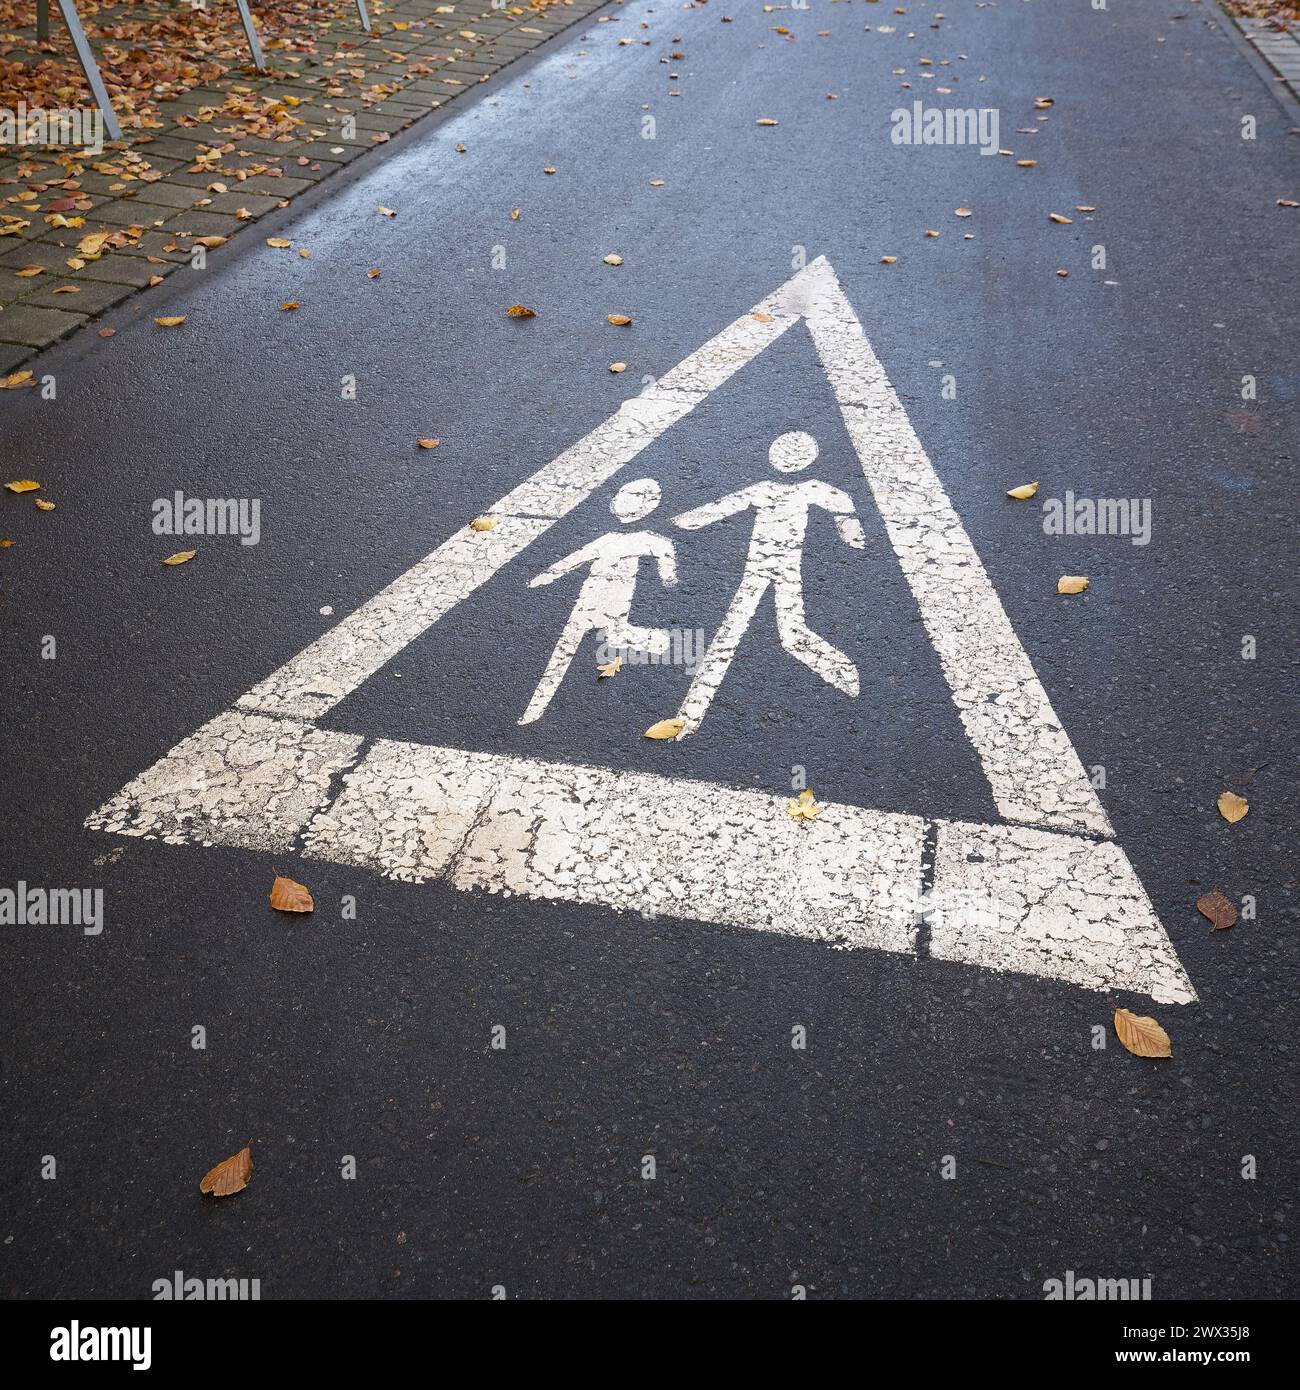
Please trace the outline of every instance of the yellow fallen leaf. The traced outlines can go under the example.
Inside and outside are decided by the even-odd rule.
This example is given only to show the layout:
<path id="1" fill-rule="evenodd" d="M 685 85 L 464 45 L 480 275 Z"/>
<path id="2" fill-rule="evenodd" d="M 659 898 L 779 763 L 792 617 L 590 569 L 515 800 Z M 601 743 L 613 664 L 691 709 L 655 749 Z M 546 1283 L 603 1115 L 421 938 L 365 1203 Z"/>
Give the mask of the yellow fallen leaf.
<path id="1" fill-rule="evenodd" d="M 271 906 L 278 911 L 297 913 L 307 913 L 314 910 L 314 904 L 310 891 L 303 884 L 276 874 L 269 897 Z"/>
<path id="2" fill-rule="evenodd" d="M 292 311 L 297 309 L 301 306 L 298 301 L 286 301 L 281 303 L 280 307 L 282 311 Z"/>
<path id="3" fill-rule="evenodd" d="M 367 277 L 371 279 L 376 279 L 380 277 L 382 273 L 381 268 L 377 267 L 368 269 L 367 273 Z"/>
<path id="4" fill-rule="evenodd" d="M 158 325 L 167 328 L 172 328 L 177 327 L 185 322 L 187 316 L 183 315 L 171 316 L 155 317 L 154 322 Z"/>
<path id="5" fill-rule="evenodd" d="M 613 266 L 617 266 L 623 264 L 623 258 L 615 253 L 610 253 L 603 257 L 604 263 Z"/>
<path id="6" fill-rule="evenodd" d="M 654 740 L 672 740 L 685 728 L 685 719 L 678 717 L 658 721 L 645 731 L 643 737 Z"/>
<path id="7" fill-rule="evenodd" d="M 664 186 L 666 181 L 663 179 L 657 179 L 649 181 L 649 186 L 654 187 L 659 187 Z"/>
<path id="8" fill-rule="evenodd" d="M 511 305 L 506 311 L 508 316 L 520 318 L 526 318 L 536 316 L 535 311 L 523 305 Z"/>
<path id="9" fill-rule="evenodd" d="M 22 268 L 14 273 L 18 278 L 32 278 L 40 275 L 44 273 L 45 268 L 41 266 L 33 265 Z"/>
<path id="10" fill-rule="evenodd" d="M 290 239 L 279 237 L 270 237 L 266 239 L 266 244 L 270 247 L 278 249 L 288 249 L 292 244 Z"/>
<path id="11" fill-rule="evenodd" d="M 1217 807 L 1222 817 L 1230 823 L 1236 823 L 1246 816 L 1250 806 L 1246 799 L 1230 791 L 1225 791 L 1217 798 Z"/>
<path id="12" fill-rule="evenodd" d="M 1011 498 L 1019 500 L 1026 500 L 1033 497 L 1038 489 L 1040 483 L 1036 481 L 1032 483 L 1021 485 L 1008 491 L 1006 495 Z"/>
<path id="13" fill-rule="evenodd" d="M 1059 577 L 1057 589 L 1058 594 L 1077 594 L 1083 591 L 1088 587 L 1089 581 L 1087 577 L 1081 576 L 1066 576 Z"/>
<path id="14" fill-rule="evenodd" d="M 1020 160 L 1016 161 L 1018 167 L 1027 168 L 1031 168 L 1036 166 L 1036 160 L 1029 159 L 1031 160 Z"/>
<path id="15" fill-rule="evenodd" d="M 1055 273 L 1058 278 L 1068 278 L 1069 271 L 1063 269 L 1058 269 Z"/>
<path id="16" fill-rule="evenodd" d="M 1091 213 L 1096 211 L 1095 206 L 1087 205 L 1075 205 L 1075 210 L 1084 213 Z"/>
<path id="17" fill-rule="evenodd" d="M 926 229 L 924 235 L 928 238 L 938 238 L 941 234 L 936 230 L 930 230 Z"/>
<path id="18" fill-rule="evenodd" d="M 298 252 L 299 258 L 308 259 L 311 257 L 311 251 L 305 248 L 300 248 Z"/>
<path id="19" fill-rule="evenodd" d="M 609 371 L 614 374 L 620 374 L 626 370 L 627 363 L 621 362 L 614 362 L 609 365 Z"/>
<path id="20" fill-rule="evenodd" d="M 897 262 L 897 256 L 885 255 L 880 258 L 880 263 L 885 264 L 893 264 Z"/>
<path id="21" fill-rule="evenodd" d="M 472 520 L 469 524 L 471 529 L 478 532 L 486 532 L 495 528 L 498 523 L 497 518 L 490 516 L 481 516 Z"/>
<path id="22" fill-rule="evenodd" d="M 556 166 L 546 166 L 543 170 L 544 173 L 548 175 L 552 175 L 556 173 Z"/>
<path id="23" fill-rule="evenodd" d="M 1167 1058 L 1172 1056 L 1171 1042 L 1166 1032 L 1154 1018 L 1135 1015 L 1129 1010 L 1120 1008 L 1115 1011 L 1113 1022 L 1116 1033 L 1123 1046 L 1134 1055 L 1146 1058 Z"/>
<path id="24" fill-rule="evenodd" d="M 1057 224 L 1072 225 L 1072 218 L 1053 212 L 1049 214 L 1049 220 Z"/>
<path id="25" fill-rule="evenodd" d="M 966 207 L 959 207 L 954 210 L 954 215 L 960 218 L 967 218 L 972 216 L 972 210 Z"/>
<path id="26" fill-rule="evenodd" d="M 209 249 L 215 249 L 225 244 L 228 239 L 224 236 L 214 235 L 194 238 L 194 244 L 201 245 Z"/>
<path id="27" fill-rule="evenodd" d="M 514 221 L 519 220 L 521 213 L 521 209 L 516 207 L 510 211 L 510 219 Z"/>
<path id="28" fill-rule="evenodd" d="M 779 123 L 776 119 L 770 118 L 759 118 L 755 123 L 760 126 L 773 127 L 778 125 Z"/>
<path id="29" fill-rule="evenodd" d="M 761 311 L 754 311 L 752 317 L 757 321 L 763 323 L 769 323 L 774 321 L 774 316 Z"/>
<path id="30" fill-rule="evenodd" d="M 633 320 L 630 316 L 622 314 L 611 314 L 607 316 L 607 321 L 611 324 L 617 326 L 626 326 L 631 324 Z"/>
<path id="31" fill-rule="evenodd" d="M 420 438 L 417 442 L 421 449 L 430 450 L 438 447 L 440 441 L 435 438 Z"/>
<path id="32" fill-rule="evenodd" d="M 39 482 L 28 480 L 19 480 L 6 483 L 5 487 L 12 492 L 17 494 L 40 489 L 41 485 Z"/>
<path id="33" fill-rule="evenodd" d="M 248 1185 L 253 1168 L 250 1145 L 214 1167 L 201 1179 L 200 1188 L 201 1194 L 222 1197 L 234 1194 L 242 1190 Z"/>
<path id="34" fill-rule="evenodd" d="M 196 554 L 196 550 L 191 549 L 186 551 L 177 552 L 166 558 L 161 562 L 167 566 L 177 566 L 185 563 L 192 559 Z"/>
<path id="35" fill-rule="evenodd" d="M 38 509 L 47 512 L 53 512 L 56 508 L 56 504 L 41 498 L 35 498 L 35 504 Z"/>
<path id="36" fill-rule="evenodd" d="M 622 668 L 623 660 L 621 656 L 615 656 L 610 662 L 597 665 L 598 679 L 612 677 L 619 673 Z"/>
<path id="37" fill-rule="evenodd" d="M 377 206 L 377 211 L 380 215 L 391 218 L 397 215 L 396 210 L 389 208 L 381 204 Z"/>
<path id="38" fill-rule="evenodd" d="M 149 278 L 148 285 L 150 287 L 155 287 L 163 283 L 163 277 L 159 275 L 154 275 Z"/>
<path id="39" fill-rule="evenodd" d="M 1045 109 L 1054 105 L 1054 98 L 1048 97 L 1037 97 L 1034 102 L 1035 109 Z"/>
<path id="40" fill-rule="evenodd" d="M 805 789 L 800 794 L 798 798 L 790 800 L 787 805 L 787 813 L 793 820 L 812 821 L 826 808 L 815 804 L 813 789 Z"/>
<path id="41" fill-rule="evenodd" d="M 18 389 L 36 384 L 32 370 L 22 370 L 0 378 L 0 389 Z"/>

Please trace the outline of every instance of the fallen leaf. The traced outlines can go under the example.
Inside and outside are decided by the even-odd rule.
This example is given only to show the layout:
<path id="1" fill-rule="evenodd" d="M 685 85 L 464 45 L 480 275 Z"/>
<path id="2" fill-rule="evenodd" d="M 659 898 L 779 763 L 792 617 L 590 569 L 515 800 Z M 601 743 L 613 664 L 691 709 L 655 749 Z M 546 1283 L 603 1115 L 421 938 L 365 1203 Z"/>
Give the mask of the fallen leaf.
<path id="1" fill-rule="evenodd" d="M 1085 213 L 1092 213 L 1096 211 L 1095 206 L 1085 205 L 1075 205 L 1075 210 Z"/>
<path id="2" fill-rule="evenodd" d="M 61 294 L 79 293 L 81 290 L 79 286 L 68 284 L 56 288 L 51 292 L 56 295 Z"/>
<path id="3" fill-rule="evenodd" d="M 607 321 L 611 324 L 617 326 L 628 326 L 634 321 L 630 316 L 622 314 L 611 314 L 607 316 Z"/>
<path id="4" fill-rule="evenodd" d="M 221 1197 L 232 1195 L 242 1190 L 248 1185 L 253 1168 L 250 1146 L 245 1146 L 242 1150 L 215 1166 L 205 1175 L 200 1184 L 201 1193 Z"/>
<path id="5" fill-rule="evenodd" d="M 1222 817 L 1229 823 L 1236 823 L 1245 817 L 1249 809 L 1249 804 L 1246 799 L 1230 791 L 1225 791 L 1217 798 L 1217 807 Z"/>
<path id="6" fill-rule="evenodd" d="M 663 187 L 666 181 L 662 179 L 657 179 L 649 181 L 649 186 L 654 187 Z"/>
<path id="7" fill-rule="evenodd" d="M 1018 167 L 1027 168 L 1031 168 L 1036 166 L 1036 160 L 1018 160 L 1016 163 Z"/>
<path id="8" fill-rule="evenodd" d="M 752 316 L 757 322 L 766 323 L 774 322 L 774 316 L 761 311 L 754 311 Z"/>
<path id="9" fill-rule="evenodd" d="M 417 442 L 421 449 L 431 450 L 439 446 L 440 441 L 435 438 L 420 438 Z"/>
<path id="10" fill-rule="evenodd" d="M 1063 269 L 1059 269 L 1054 273 L 1060 278 L 1068 278 L 1069 271 Z"/>
<path id="11" fill-rule="evenodd" d="M 45 267 L 33 265 L 22 268 L 14 273 L 18 278 L 33 278 L 42 274 L 45 272 Z"/>
<path id="12" fill-rule="evenodd" d="M 643 737 L 654 740 L 667 740 L 674 739 L 682 730 L 685 726 L 685 719 L 678 717 L 658 721 L 645 731 Z"/>
<path id="13" fill-rule="evenodd" d="M 1045 109 L 1054 105 L 1054 98 L 1048 97 L 1037 97 L 1033 104 L 1036 109 Z"/>
<path id="14" fill-rule="evenodd" d="M 815 804 L 814 792 L 810 788 L 802 791 L 797 798 L 789 801 L 787 805 L 787 813 L 793 820 L 812 821 L 826 808 Z"/>
<path id="15" fill-rule="evenodd" d="M 892 255 L 880 256 L 880 263 L 885 264 L 893 264 L 897 262 L 897 257 Z"/>
<path id="16" fill-rule="evenodd" d="M 377 211 L 380 215 L 391 218 L 397 215 L 396 211 L 381 204 L 377 206 Z"/>
<path id="17" fill-rule="evenodd" d="M 938 238 L 941 234 L 936 230 L 929 230 L 927 229 L 924 234 L 928 238 Z"/>
<path id="18" fill-rule="evenodd" d="M 610 662 L 597 665 L 598 679 L 612 677 L 619 673 L 622 668 L 623 660 L 621 656 L 615 656 Z"/>
<path id="19" fill-rule="evenodd" d="M 215 235 L 211 236 L 203 236 L 194 238 L 194 244 L 201 245 L 209 249 L 215 249 L 225 244 L 228 239 L 224 236 Z"/>
<path id="20" fill-rule="evenodd" d="M 1072 219 L 1057 213 L 1053 212 L 1049 214 L 1049 220 L 1057 224 L 1072 225 Z"/>
<path id="21" fill-rule="evenodd" d="M 1158 1022 L 1151 1017 L 1134 1015 L 1129 1009 L 1116 1009 L 1113 1020 L 1116 1033 L 1123 1046 L 1134 1055 L 1147 1058 L 1166 1058 L 1172 1055 L 1170 1039 Z"/>
<path id="22" fill-rule="evenodd" d="M 11 548 L 14 543 L 11 539 L 0 539 L 0 549 L 4 549 Z"/>
<path id="23" fill-rule="evenodd" d="M 381 268 L 377 267 L 368 269 L 367 273 L 367 277 L 371 279 L 376 279 L 380 277 L 382 273 Z"/>
<path id="24" fill-rule="evenodd" d="M 1021 485 L 1008 491 L 1006 495 L 1011 498 L 1019 500 L 1026 500 L 1032 498 L 1036 493 L 1040 483 L 1036 481 L 1032 483 Z"/>
<path id="25" fill-rule="evenodd" d="M 292 244 L 290 239 L 279 237 L 271 237 L 266 239 L 266 244 L 270 247 L 278 249 L 288 249 Z"/>
<path id="26" fill-rule="evenodd" d="M 50 501 L 40 498 L 36 498 L 35 501 L 37 508 L 43 511 L 50 512 L 56 510 L 56 504 Z"/>
<path id="27" fill-rule="evenodd" d="M 1293 208 L 1300 207 L 1300 203 L 1295 200 L 1283 198 L 1276 199 L 1276 206 L 1287 208 Z"/>
<path id="28" fill-rule="evenodd" d="M 520 318 L 527 318 L 536 316 L 535 311 L 523 305 L 511 305 L 506 311 L 508 316 Z"/>
<path id="29" fill-rule="evenodd" d="M 156 287 L 164 282 L 164 277 L 157 275 L 150 276 L 148 283 L 148 287 Z"/>
<path id="30" fill-rule="evenodd" d="M 954 215 L 960 218 L 967 218 L 973 215 L 971 209 L 964 207 L 959 207 L 954 210 Z"/>
<path id="31" fill-rule="evenodd" d="M 756 125 L 772 127 L 776 126 L 780 123 L 776 119 L 768 118 L 760 118 L 756 121 Z"/>
<path id="32" fill-rule="evenodd" d="M 1083 591 L 1088 587 L 1089 581 L 1087 577 L 1066 575 L 1058 578 L 1057 594 L 1077 594 Z"/>
<path id="33" fill-rule="evenodd" d="M 302 884 L 282 876 L 277 873 L 269 895 L 270 906 L 279 911 L 294 913 L 308 913 L 314 910 L 314 904 L 310 891 Z"/>
<path id="34" fill-rule="evenodd" d="M 281 303 L 280 308 L 283 311 L 292 311 L 297 309 L 301 306 L 298 301 L 286 301 Z"/>
<path id="35" fill-rule="evenodd" d="M 0 378 L 0 389 L 12 390 L 35 385 L 35 377 L 31 370 L 25 369 Z"/>
<path id="36" fill-rule="evenodd" d="M 613 266 L 617 266 L 623 264 L 623 258 L 615 253 L 609 253 L 603 257 L 604 263 Z"/>
<path id="37" fill-rule="evenodd" d="M 471 529 L 478 532 L 486 532 L 495 528 L 498 523 L 497 518 L 490 516 L 481 516 L 472 520 L 469 524 Z"/>
<path id="38" fill-rule="evenodd" d="M 116 335 L 117 330 L 111 327 L 104 327 L 99 330 L 98 335 L 102 338 L 108 338 Z"/>
<path id="39" fill-rule="evenodd" d="M 1213 924 L 1212 930 L 1217 931 L 1230 929 L 1236 922 L 1239 914 L 1235 905 L 1216 887 L 1201 897 L 1196 904 L 1198 911 Z"/>
<path id="40" fill-rule="evenodd" d="M 185 563 L 192 559 L 196 554 L 196 550 L 191 549 L 185 551 L 177 552 L 166 558 L 161 563 L 167 566 L 177 566 Z"/>
<path id="41" fill-rule="evenodd" d="M 609 365 L 609 372 L 616 374 L 620 374 L 626 370 L 627 364 L 623 362 L 614 362 Z"/>
<path id="42" fill-rule="evenodd" d="M 167 328 L 172 328 L 177 327 L 185 322 L 187 316 L 182 315 L 178 316 L 172 316 L 156 317 L 153 321 L 158 325 Z"/>
<path id="43" fill-rule="evenodd" d="M 510 213 L 510 219 L 514 221 L 519 220 L 521 213 L 521 208 L 513 208 Z"/>
<path id="44" fill-rule="evenodd" d="M 556 173 L 556 168 L 553 166 L 546 166 L 543 170 L 544 173 L 548 175 L 552 175 Z"/>
<path id="45" fill-rule="evenodd" d="M 17 494 L 40 489 L 41 483 L 30 480 L 19 480 L 6 483 L 5 487 L 12 492 Z"/>

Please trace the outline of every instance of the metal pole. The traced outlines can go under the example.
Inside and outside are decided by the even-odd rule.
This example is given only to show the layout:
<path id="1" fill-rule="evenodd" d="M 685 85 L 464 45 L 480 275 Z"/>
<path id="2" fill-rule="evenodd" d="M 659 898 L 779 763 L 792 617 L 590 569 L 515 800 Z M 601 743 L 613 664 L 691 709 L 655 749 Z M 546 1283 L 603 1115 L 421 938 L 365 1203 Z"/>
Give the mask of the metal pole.
<path id="1" fill-rule="evenodd" d="M 240 19 L 247 38 L 255 66 L 260 70 L 264 71 L 266 67 L 259 41 L 248 6 L 247 0 L 236 0 Z"/>
<path id="2" fill-rule="evenodd" d="M 59 8 L 70 35 L 78 60 L 97 106 L 102 114 L 106 131 L 110 140 L 121 140 L 122 132 L 106 90 L 95 59 L 80 23 L 74 0 L 58 0 Z"/>
<path id="3" fill-rule="evenodd" d="M 367 32 L 371 32 L 371 24 L 366 5 L 366 0 L 356 0 L 356 4 L 363 29 Z"/>
<path id="4" fill-rule="evenodd" d="M 37 0 L 37 17 L 36 30 L 38 41 L 49 41 L 49 11 L 48 0 Z"/>

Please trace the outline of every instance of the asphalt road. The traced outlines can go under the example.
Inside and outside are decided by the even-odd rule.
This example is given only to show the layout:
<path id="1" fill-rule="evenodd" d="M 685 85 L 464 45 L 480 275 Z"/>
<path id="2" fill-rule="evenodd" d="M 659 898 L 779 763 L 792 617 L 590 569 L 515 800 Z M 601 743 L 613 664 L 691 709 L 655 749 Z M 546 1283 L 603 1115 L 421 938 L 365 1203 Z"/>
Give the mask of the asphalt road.
<path id="1" fill-rule="evenodd" d="M 3 396 L 4 474 L 39 480 L 54 514 L 4 493 L 0 518 L 0 651 L 5 693 L 0 883 L 103 888 L 106 928 L 5 927 L 1 1290 L 8 1296 L 143 1297 L 170 1275 L 260 1278 L 263 1298 L 668 1296 L 1038 1298 L 1051 1277 L 1151 1277 L 1156 1299 L 1295 1294 L 1295 706 L 1296 217 L 1298 125 L 1202 5 L 973 4 L 829 4 L 772 12 L 715 0 L 692 9 L 628 3 L 581 27 L 279 228 L 310 260 L 254 241 L 115 314 L 116 338 L 79 338 L 40 359 L 58 394 Z M 393 879 L 301 853 L 143 839 L 83 828 L 97 807 L 270 675 L 819 256 L 830 262 L 1083 765 L 1106 768 L 1100 801 L 1198 996 L 1195 1003 L 672 916 Z M 530 590 L 532 575 L 616 525 L 604 484 L 319 719 L 325 730 L 789 796 L 796 764 L 824 801 L 916 816 L 996 822 L 996 808 L 806 328 L 798 323 L 652 442 L 630 467 L 661 484 L 666 519 L 768 478 L 767 446 L 786 430 L 818 437 L 817 476 L 852 496 L 866 548 L 844 546 L 826 516 L 811 523 L 803 572 L 809 623 L 855 662 L 861 693 L 846 696 L 781 650 L 767 599 L 699 731 L 678 744 L 647 744 L 640 730 L 676 710 L 690 678 L 677 667 L 630 670 L 597 685 L 587 645 L 541 721 L 517 724 L 577 593 L 576 579 Z M 750 521 L 739 517 L 677 539 L 682 583 L 637 601 L 637 621 L 714 633 L 738 584 Z M 890 111 L 911 101 L 999 109 L 1002 155 L 890 143 Z M 154 535 L 152 503 L 176 492 L 260 500 L 261 543 Z M 1075 496 L 1151 499 L 1152 540 L 1043 534 L 1040 501 Z M 1130 1057 L 1109 1028 L 1114 1003 L 1158 1016 L 1174 1040 L 1169 1062 Z M 198 1196 L 201 1174 L 251 1139 L 256 1170 L 249 1189 L 223 1202 Z M 287 920 L 266 905 L 273 867 L 311 886 L 316 913 Z M 1194 902 L 1216 884 L 1259 916 L 1213 934 Z M 1248 797 L 1250 815 L 1229 826 L 1214 808 L 1225 788 Z M 1057 596 L 1060 574 L 1089 575 L 1084 596 Z M 1037 478 L 1040 498 L 1015 505 L 1004 490 Z M 173 570 L 161 557 L 193 544 L 199 555 Z"/>

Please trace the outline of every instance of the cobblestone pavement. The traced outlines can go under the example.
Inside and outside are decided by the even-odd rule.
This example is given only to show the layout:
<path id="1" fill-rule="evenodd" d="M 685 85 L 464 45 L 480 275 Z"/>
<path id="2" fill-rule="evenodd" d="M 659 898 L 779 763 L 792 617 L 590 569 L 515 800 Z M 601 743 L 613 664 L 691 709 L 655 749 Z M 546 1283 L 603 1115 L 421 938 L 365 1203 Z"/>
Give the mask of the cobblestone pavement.
<path id="1" fill-rule="evenodd" d="M 82 5 L 82 16 L 124 131 L 124 141 L 106 144 L 100 152 L 48 144 L 20 150 L 0 127 L 0 370 L 11 372 L 36 352 L 162 281 L 180 266 L 219 252 L 237 234 L 447 104 L 599 7 L 603 0 L 525 0 L 499 9 L 484 0 L 409 0 L 372 6 L 372 33 L 364 33 L 352 0 L 260 8 L 254 13 L 269 70 L 254 69 L 233 3 L 188 11 L 146 0 L 145 4 Z M 0 5 L 0 120 L 70 105 L 85 110 L 92 105 L 56 12 L 48 44 L 36 41 L 34 3 Z M 619 23 L 616 12 L 597 21 Z"/>

